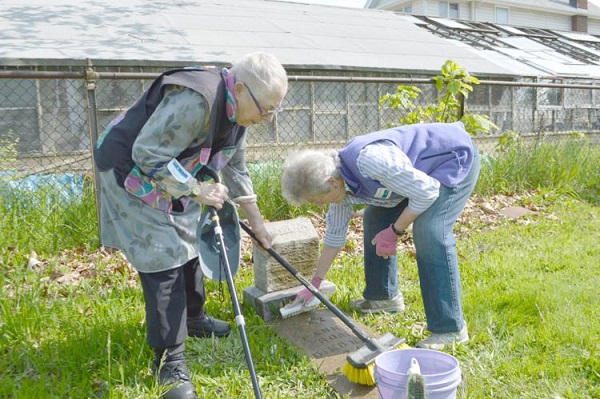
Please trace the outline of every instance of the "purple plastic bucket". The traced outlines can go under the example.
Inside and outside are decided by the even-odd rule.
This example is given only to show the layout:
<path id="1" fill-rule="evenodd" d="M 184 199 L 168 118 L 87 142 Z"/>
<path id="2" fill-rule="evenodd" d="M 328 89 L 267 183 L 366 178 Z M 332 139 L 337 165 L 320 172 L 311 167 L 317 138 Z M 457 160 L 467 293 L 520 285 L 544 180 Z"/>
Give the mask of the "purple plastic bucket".
<path id="1" fill-rule="evenodd" d="M 375 379 L 380 399 L 405 399 L 408 374 L 412 357 L 418 361 L 421 373 L 425 380 L 425 387 L 428 399 L 455 399 L 457 388 L 461 381 L 461 372 L 458 360 L 453 356 L 439 351 L 424 349 L 398 349 L 382 353 L 375 360 Z"/>

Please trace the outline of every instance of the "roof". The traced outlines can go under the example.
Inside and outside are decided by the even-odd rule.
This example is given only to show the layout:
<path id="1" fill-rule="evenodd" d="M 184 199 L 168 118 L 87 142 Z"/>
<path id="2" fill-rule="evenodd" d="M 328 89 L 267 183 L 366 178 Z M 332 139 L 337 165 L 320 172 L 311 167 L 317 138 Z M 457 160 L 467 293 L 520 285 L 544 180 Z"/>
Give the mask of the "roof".
<path id="1" fill-rule="evenodd" d="M 95 64 L 150 65 L 162 62 L 181 63 L 226 64 L 250 52 L 263 51 L 273 53 L 288 68 L 399 71 L 406 73 L 436 73 L 448 58 L 464 66 L 471 74 L 494 76 L 529 76 L 552 75 L 553 71 L 517 59 L 505 52 L 490 56 L 489 50 L 485 51 L 456 40 L 449 40 L 421 27 L 416 20 L 396 13 L 371 9 L 357 9 L 267 0 L 49 0 L 3 0 L 0 9 L 0 65 L 32 65 L 52 62 L 80 64 L 83 59 L 90 58 Z"/>

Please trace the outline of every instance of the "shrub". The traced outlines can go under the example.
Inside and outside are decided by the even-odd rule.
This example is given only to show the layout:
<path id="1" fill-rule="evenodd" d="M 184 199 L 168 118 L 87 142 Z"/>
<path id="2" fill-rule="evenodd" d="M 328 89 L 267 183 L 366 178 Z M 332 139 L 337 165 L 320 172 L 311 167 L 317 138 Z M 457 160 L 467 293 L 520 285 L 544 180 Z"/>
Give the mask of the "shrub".
<path id="1" fill-rule="evenodd" d="M 476 135 L 480 133 L 489 133 L 499 128 L 486 115 L 474 114 L 464 114 L 464 101 L 473 90 L 473 85 L 479 84 L 479 80 L 471 75 L 461 66 L 453 61 L 449 60 L 441 67 L 441 73 L 433 78 L 439 95 L 434 103 L 423 106 L 415 104 L 413 100 L 417 99 L 423 92 L 417 87 L 413 86 L 398 85 L 396 93 L 387 93 L 380 98 L 379 103 L 380 108 L 386 106 L 395 110 L 408 111 L 397 123 L 390 126 L 409 124 L 438 122 L 445 123 L 460 121 L 465 125 L 465 129 L 472 135 Z"/>

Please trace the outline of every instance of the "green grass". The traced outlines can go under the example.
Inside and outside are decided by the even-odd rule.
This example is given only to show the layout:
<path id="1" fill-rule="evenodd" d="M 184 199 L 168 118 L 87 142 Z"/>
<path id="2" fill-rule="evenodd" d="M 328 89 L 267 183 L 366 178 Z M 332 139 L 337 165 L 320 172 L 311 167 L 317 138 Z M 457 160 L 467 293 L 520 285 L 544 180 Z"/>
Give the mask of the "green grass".
<path id="1" fill-rule="evenodd" d="M 548 218 L 543 214 L 528 217 L 529 224 L 524 225 L 506 220 L 496 229 L 470 233 L 469 238 L 459 241 L 459 252 L 462 275 L 464 309 L 471 336 L 469 345 L 449 351 L 460 360 L 463 375 L 461 397 L 479 398 L 600 398 L 600 326 L 597 322 L 598 305 L 600 301 L 600 277 L 597 272 L 600 249 L 597 238 L 600 234 L 600 210 L 584 202 L 571 199 L 563 199 L 552 204 L 548 211 L 557 218 Z M 408 309 L 404 316 L 371 316 L 363 318 L 367 324 L 379 333 L 390 332 L 407 338 L 410 345 L 423 338 L 416 327 L 425 321 L 414 260 L 405 253 L 400 262 L 401 283 Z M 362 289 L 362 261 L 347 255 L 332 272 L 332 279 L 340 289 L 333 298 L 348 311 L 347 301 Z"/>
<path id="2" fill-rule="evenodd" d="M 69 248 L 80 247 L 96 248 L 99 244 L 94 189 L 92 182 L 86 178 L 83 185 L 81 196 L 70 197 L 68 201 L 57 193 L 57 187 L 46 183 L 40 184 L 35 192 L 24 188 L 11 190 L 3 186 L 0 179 L 0 244 L 5 248 L 10 248 L 26 253 L 33 251 L 46 254 L 53 253 Z"/>
<path id="3" fill-rule="evenodd" d="M 546 211 L 527 218 L 528 223 L 505 221 L 493 229 L 478 229 L 459 241 L 465 312 L 472 338 L 469 344 L 450 351 L 461 363 L 464 381 L 459 390 L 462 398 L 597 398 L 600 394 L 600 326 L 597 321 L 600 279 L 597 270 L 600 248 L 597 241 L 600 231 L 600 210 L 580 200 L 564 197 L 549 203 L 541 197 L 532 199 Z M 53 257 L 29 272 L 15 253 L 4 253 L 0 279 L 0 332 L 3 355 L 0 360 L 0 397 L 24 398 L 49 397 L 154 398 L 161 392 L 150 373 L 151 352 L 145 343 L 143 300 L 134 274 L 117 255 L 90 255 L 80 250 Z M 246 328 L 264 398 L 335 398 L 335 394 L 307 359 L 281 339 L 249 308 L 245 308 Z M 223 340 L 188 340 L 188 355 L 194 382 L 201 392 L 201 397 L 252 398 L 253 393 L 238 333 Z M 404 252 L 400 259 L 400 275 L 408 309 L 404 315 L 353 316 L 379 333 L 389 332 L 406 338 L 411 345 L 423 337 L 414 327 L 425 322 L 414 260 Z M 362 261 L 354 249 L 341 255 L 328 277 L 339 287 L 332 300 L 344 310 L 349 311 L 348 301 L 363 289 Z M 226 286 L 209 282 L 208 311 L 234 325 L 232 308 Z M 253 285 L 253 269 L 244 266 L 235 278 L 238 297 L 242 298 L 241 289 Z M 60 284 L 58 277 L 72 272 L 75 267 L 82 276 L 76 285 Z"/>
<path id="4" fill-rule="evenodd" d="M 258 205 L 262 212 L 265 219 L 272 221 L 298 217 L 310 213 L 321 213 L 321 208 L 315 205 L 305 204 L 300 207 L 296 207 L 289 204 L 285 201 L 281 194 L 281 180 L 282 170 L 281 163 L 271 162 L 255 164 L 248 165 L 252 178 L 255 191 L 258 195 Z"/>
<path id="5" fill-rule="evenodd" d="M 157 398 L 161 392 L 150 372 L 151 351 L 145 342 L 143 298 L 134 273 L 124 265 L 120 256 L 95 256 L 73 252 L 66 255 L 73 265 L 62 264 L 66 257 L 54 258 L 28 272 L 16 258 L 9 264 L 3 263 L 0 279 L 3 290 L 0 296 L 0 332 L 3 355 L 0 359 L 0 397 L 5 398 Z M 315 392 L 316 397 L 334 397 L 323 376 L 316 373 L 310 362 L 268 328 L 249 307 L 245 312 L 247 331 L 262 389 L 272 397 L 303 397 L 308 392 Z M 202 387 L 202 397 L 251 398 L 253 394 L 240 340 L 237 332 L 222 340 L 188 340 L 189 365 L 197 386 Z M 226 287 L 208 282 L 209 312 L 233 323 L 233 313 Z M 246 267 L 235 277 L 241 299 L 241 288 L 252 285 L 252 270 Z M 84 278 L 77 279 L 75 285 L 61 284 L 58 278 L 73 272 L 73 266 L 78 267 Z M 11 257 L 4 253 L 4 261 Z"/>
<path id="6" fill-rule="evenodd" d="M 474 339 L 468 350 L 462 350 L 460 356 L 468 382 L 481 377 L 479 370 L 485 364 L 486 386 L 467 384 L 467 392 L 475 397 L 507 397 L 522 398 L 563 397 L 573 398 L 596 397 L 600 396 L 600 327 L 597 322 L 600 276 L 596 273 L 600 254 L 598 239 L 600 232 L 600 214 L 598 209 L 574 200 L 556 203 L 551 209 L 559 219 L 533 218 L 532 223 L 524 226 L 514 225 L 474 237 L 461 247 L 465 307 Z"/>
<path id="7" fill-rule="evenodd" d="M 524 197 L 520 204 L 542 209 L 535 214 L 514 220 L 504 219 L 491 225 L 484 219 L 464 219 L 458 244 L 462 276 L 464 309 L 472 340 L 467 344 L 448 351 L 459 359 L 464 379 L 459 389 L 460 398 L 600 398 L 600 338 L 599 307 L 600 211 L 598 207 L 598 148 L 562 146 L 518 153 L 520 158 L 527 156 L 527 168 L 521 166 L 523 159 L 499 156 L 484 165 L 477 195 L 508 194 L 535 187 L 535 194 Z M 145 341 L 143 297 L 136 276 L 119 254 L 97 250 L 94 194 L 87 188 L 83 197 L 69 206 L 44 200 L 50 191 L 32 198 L 23 193 L 14 198 L 4 196 L 0 208 L 0 398 L 157 398 L 162 391 L 149 371 L 152 354 Z M 249 308 L 245 306 L 246 329 L 264 398 L 339 398 L 308 359 L 282 339 Z M 254 398 L 239 335 L 235 332 L 223 340 L 188 340 L 189 368 L 201 398 Z M 352 316 L 378 333 L 390 332 L 407 339 L 411 346 L 423 337 L 424 314 L 414 258 L 406 250 L 399 256 L 401 285 L 408 308 L 403 315 Z M 331 300 L 349 313 L 349 300 L 360 295 L 364 284 L 360 242 L 350 241 L 327 277 L 339 287 Z M 317 208 L 289 209 L 278 196 L 277 171 L 263 171 L 276 179 L 256 186 L 265 211 L 276 210 L 287 218 L 321 210 Z M 208 281 L 208 312 L 235 325 L 227 286 Z M 244 288 L 254 285 L 248 254 L 244 254 L 245 265 L 234 278 L 239 299 Z M 28 254 L 35 249 L 42 263 L 28 267 Z M 29 206 L 33 200 L 44 207 Z M 276 221 L 276 212 L 267 217 Z"/>

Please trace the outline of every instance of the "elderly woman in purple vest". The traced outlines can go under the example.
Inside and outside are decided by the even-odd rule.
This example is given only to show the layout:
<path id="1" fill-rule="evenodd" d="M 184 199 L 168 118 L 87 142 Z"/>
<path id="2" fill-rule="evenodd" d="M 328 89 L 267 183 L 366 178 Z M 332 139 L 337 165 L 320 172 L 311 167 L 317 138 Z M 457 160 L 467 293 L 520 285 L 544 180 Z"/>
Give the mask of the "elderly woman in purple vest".
<path id="1" fill-rule="evenodd" d="M 237 202 L 263 246 L 270 247 L 271 238 L 265 228 L 245 161 L 246 128 L 259 122 L 270 121 L 279 111 L 288 86 L 286 71 L 274 56 L 263 53 L 253 53 L 242 58 L 230 68 L 185 68 L 165 72 L 154 81 L 138 100 L 108 126 L 96 143 L 94 155 L 100 182 L 100 216 L 102 245 L 120 249 L 139 274 L 144 295 L 147 327 L 147 341 L 155 351 L 154 370 L 160 383 L 173 386 L 166 394 L 167 398 L 197 398 L 195 388 L 190 380 L 184 357 L 185 337 L 224 337 L 231 331 L 228 323 L 209 316 L 203 311 L 206 298 L 197 242 L 197 228 L 203 204 L 220 209 L 227 197 Z M 220 173 L 224 184 L 204 182 L 202 178 L 204 167 Z"/>
<path id="2" fill-rule="evenodd" d="M 397 269 L 397 243 L 411 224 L 422 296 L 430 335 L 416 345 L 423 348 L 442 349 L 448 344 L 465 342 L 469 338 L 462 308 L 459 271 L 453 227 L 475 187 L 480 167 L 479 154 L 461 122 L 449 124 L 423 124 L 402 126 L 355 137 L 341 150 L 320 151 L 306 150 L 291 154 L 286 159 L 282 179 L 283 196 L 290 204 L 299 205 L 306 202 L 318 204 L 330 204 L 326 217 L 327 225 L 323 247 L 312 282 L 318 288 L 345 241 L 354 204 L 364 204 L 364 255 L 365 287 L 361 298 L 351 302 L 351 307 L 363 313 L 398 312 L 405 310 L 403 296 L 399 289 Z M 293 301 L 306 303 L 313 297 L 309 290 L 303 289 Z"/>

